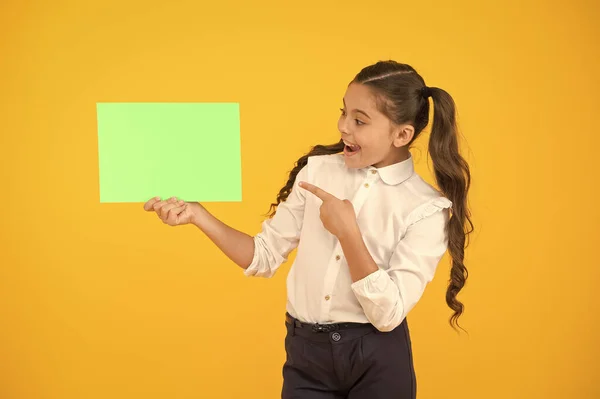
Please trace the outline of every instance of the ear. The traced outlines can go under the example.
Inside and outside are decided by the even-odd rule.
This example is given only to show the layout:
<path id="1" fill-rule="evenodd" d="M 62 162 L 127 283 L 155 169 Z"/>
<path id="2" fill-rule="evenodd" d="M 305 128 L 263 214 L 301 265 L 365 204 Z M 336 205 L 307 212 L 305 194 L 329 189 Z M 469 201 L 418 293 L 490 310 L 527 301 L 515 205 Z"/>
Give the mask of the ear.
<path id="1" fill-rule="evenodd" d="M 413 138 L 415 133 L 414 126 L 406 124 L 407 125 L 402 125 L 394 127 L 393 136 L 393 142 L 392 142 L 395 147 L 400 148 L 405 146 L 409 144 Z"/>

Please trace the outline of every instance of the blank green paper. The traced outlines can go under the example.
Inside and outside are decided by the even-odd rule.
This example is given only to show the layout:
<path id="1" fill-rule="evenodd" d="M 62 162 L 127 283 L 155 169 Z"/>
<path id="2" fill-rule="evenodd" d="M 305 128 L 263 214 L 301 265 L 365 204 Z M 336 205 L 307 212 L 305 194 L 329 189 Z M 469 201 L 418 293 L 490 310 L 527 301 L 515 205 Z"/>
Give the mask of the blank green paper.
<path id="1" fill-rule="evenodd" d="M 100 203 L 144 202 L 155 196 L 166 198 L 175 196 L 186 201 L 211 202 L 241 201 L 241 173 L 240 116 L 238 103 L 97 103 L 99 163 Z"/>

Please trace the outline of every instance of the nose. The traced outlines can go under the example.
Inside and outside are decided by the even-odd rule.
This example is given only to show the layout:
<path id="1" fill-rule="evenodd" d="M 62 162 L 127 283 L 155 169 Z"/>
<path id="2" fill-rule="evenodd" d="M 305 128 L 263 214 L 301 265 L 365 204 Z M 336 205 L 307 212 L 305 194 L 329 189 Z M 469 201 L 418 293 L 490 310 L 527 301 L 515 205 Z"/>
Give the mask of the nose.
<path id="1" fill-rule="evenodd" d="M 346 119 L 342 117 L 339 121 L 338 124 L 338 129 L 340 132 L 341 133 L 346 135 L 350 133 L 349 132 L 346 122 Z"/>

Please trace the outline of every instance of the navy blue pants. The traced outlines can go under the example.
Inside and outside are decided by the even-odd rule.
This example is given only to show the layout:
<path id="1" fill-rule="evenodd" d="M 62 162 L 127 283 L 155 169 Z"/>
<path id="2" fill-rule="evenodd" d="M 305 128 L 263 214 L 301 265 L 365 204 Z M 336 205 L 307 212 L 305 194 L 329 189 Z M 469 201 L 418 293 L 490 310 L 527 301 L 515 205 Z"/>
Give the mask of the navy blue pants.
<path id="1" fill-rule="evenodd" d="M 416 399 L 416 380 L 414 371 L 410 338 L 406 320 L 391 332 L 380 332 L 370 324 L 354 325 L 350 324 L 337 326 L 318 331 L 311 325 L 303 324 L 286 314 L 287 335 L 285 339 L 286 361 L 283 367 L 283 378 L 282 399 Z"/>

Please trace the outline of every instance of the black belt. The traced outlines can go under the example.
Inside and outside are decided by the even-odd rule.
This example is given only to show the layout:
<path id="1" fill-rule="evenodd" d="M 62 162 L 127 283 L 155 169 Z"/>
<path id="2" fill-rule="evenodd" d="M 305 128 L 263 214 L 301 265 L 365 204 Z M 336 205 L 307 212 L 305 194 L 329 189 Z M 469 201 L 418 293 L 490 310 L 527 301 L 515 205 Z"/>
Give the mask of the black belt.
<path id="1" fill-rule="evenodd" d="M 294 318 L 286 312 L 286 322 L 297 328 L 308 329 L 312 330 L 314 332 L 329 332 L 347 329 L 361 327 L 370 326 L 371 324 L 367 323 L 345 322 L 339 323 L 321 324 L 317 323 L 315 324 L 302 322 Z"/>

